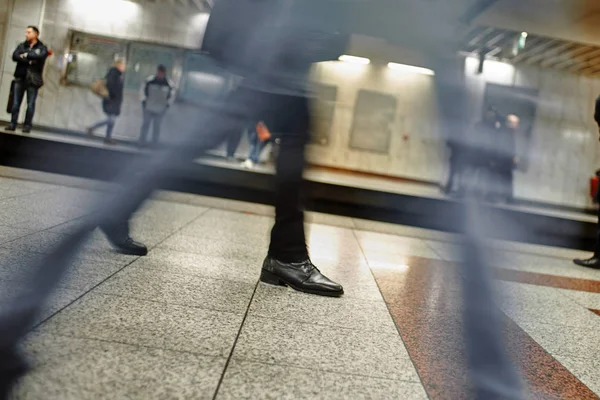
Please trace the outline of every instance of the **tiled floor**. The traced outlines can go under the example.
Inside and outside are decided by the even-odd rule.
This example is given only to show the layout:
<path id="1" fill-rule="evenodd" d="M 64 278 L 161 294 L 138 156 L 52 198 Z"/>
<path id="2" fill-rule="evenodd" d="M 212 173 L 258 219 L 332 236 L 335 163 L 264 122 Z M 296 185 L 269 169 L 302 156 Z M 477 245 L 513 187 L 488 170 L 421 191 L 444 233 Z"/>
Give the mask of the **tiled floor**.
<path id="1" fill-rule="evenodd" d="M 308 241 L 314 261 L 326 275 L 342 283 L 347 293 L 342 299 L 316 297 L 257 282 L 274 210 L 265 206 L 162 191 L 133 219 L 133 234 L 152 248 L 147 258 L 116 255 L 98 232 L 88 242 L 23 345 L 36 366 L 15 391 L 14 399 L 302 399 L 461 399 L 469 396 L 462 341 L 459 237 L 416 228 L 317 214 L 307 214 Z M 600 272 L 572 266 L 570 257 L 585 255 L 573 250 L 490 241 L 499 300 L 504 313 L 507 348 L 520 369 L 532 398 L 592 399 L 600 392 L 600 363 L 596 355 L 600 338 L 600 316 L 591 310 L 600 310 Z M 0 177 L 0 300 L 18 290 L 27 273 L 28 261 L 40 257 L 71 232 L 91 195 L 89 181 L 22 171 L 26 180 L 14 179 L 20 171 L 2 169 L 9 177 Z"/>

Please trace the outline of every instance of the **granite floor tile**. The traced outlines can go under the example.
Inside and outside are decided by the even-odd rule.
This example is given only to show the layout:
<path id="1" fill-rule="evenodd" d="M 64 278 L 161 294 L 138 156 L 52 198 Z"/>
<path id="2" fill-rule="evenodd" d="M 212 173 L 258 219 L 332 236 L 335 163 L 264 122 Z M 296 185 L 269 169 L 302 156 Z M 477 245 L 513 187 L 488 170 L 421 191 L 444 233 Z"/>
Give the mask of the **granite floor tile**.
<path id="1" fill-rule="evenodd" d="M 361 231 L 374 232 L 386 234 L 424 239 L 438 240 L 451 242 L 460 240 L 460 235 L 413 227 L 409 226 L 361 219 L 353 219 L 356 230 Z"/>
<path id="2" fill-rule="evenodd" d="M 221 312 L 217 311 L 167 304 L 164 316 L 165 332 L 165 348 L 173 350 L 220 357 L 228 357 L 242 323 L 244 314 L 240 313 Z"/>
<path id="3" fill-rule="evenodd" d="M 181 274 L 245 282 L 250 282 L 255 283 L 259 277 L 262 266 L 262 262 L 250 262 L 240 259 L 215 256 L 211 256 L 195 253 L 190 253 L 174 251 L 166 249 L 158 248 L 151 251 L 148 256 L 140 258 L 131 265 L 141 268 L 156 269 Z"/>
<path id="4" fill-rule="evenodd" d="M 6 243 L 14 240 L 20 238 L 24 237 L 33 233 L 34 231 L 27 229 L 22 229 L 22 228 L 0 225 L 0 244 Z"/>
<path id="5" fill-rule="evenodd" d="M 568 297 L 576 302 L 582 306 L 589 309 L 600 309 L 600 293 L 595 293 L 585 292 L 574 290 L 561 289 L 557 289 L 560 293 Z"/>
<path id="6" fill-rule="evenodd" d="M 8 249 L 14 253 L 48 253 L 54 250 L 57 245 L 67 238 L 65 235 L 58 234 L 50 232 L 40 231 L 7 243 L 2 244 L 2 247 Z"/>
<path id="7" fill-rule="evenodd" d="M 266 285 L 259 285 L 250 308 L 250 315 L 267 318 L 294 321 L 312 324 L 321 324 L 327 326 L 335 326 L 357 330 L 370 330 L 385 333 L 395 333 L 396 329 L 384 302 L 372 301 L 344 296 L 340 298 L 328 298 L 305 294 L 288 290 L 283 288 Z"/>
<path id="8" fill-rule="evenodd" d="M 225 358 L 215 358 L 185 353 L 139 347 L 115 343 L 85 339 L 71 338 L 45 334 L 36 334 L 27 339 L 25 348 L 34 359 L 34 369 L 20 384 L 15 392 L 14 399 L 71 399 L 75 400 L 94 399 L 163 399 L 167 398 L 188 399 L 209 399 L 213 397 L 221 374 L 225 364 Z"/>
<path id="9" fill-rule="evenodd" d="M 388 334 L 300 323 L 291 321 L 269 319 L 249 316 L 245 323 L 234 353 L 234 359 L 253 361 L 270 364 L 283 364 L 323 371 L 418 382 L 418 377 L 398 333 Z"/>
<path id="10" fill-rule="evenodd" d="M 354 222 L 352 218 L 329 214 L 320 213 L 314 212 L 307 212 L 305 215 L 306 222 L 316 224 L 326 225 L 339 227 L 352 229 L 355 227 Z"/>
<path id="11" fill-rule="evenodd" d="M 217 240 L 196 238 L 177 234 L 172 236 L 157 247 L 169 250 L 203 254 L 209 256 L 222 257 L 232 259 L 245 260 L 250 263 L 262 263 L 265 257 L 266 249 L 260 247 L 253 244 L 230 243 Z"/>
<path id="12" fill-rule="evenodd" d="M 561 293 L 558 289 L 539 286 L 508 282 L 500 282 L 498 286 L 498 298 L 500 306 L 510 317 L 518 323 L 541 320 L 550 321 L 554 324 L 568 326 L 576 329 L 583 326 L 587 327 L 596 326 L 600 329 L 600 319 L 593 313 L 570 298 Z"/>
<path id="13" fill-rule="evenodd" d="M 580 358 L 561 355 L 556 357 L 560 363 L 578 378 L 581 382 L 598 395 L 600 396 L 600 361 L 596 358 Z"/>
<path id="14" fill-rule="evenodd" d="M 201 238 L 206 238 L 216 240 L 223 242 L 239 243 L 244 244 L 250 243 L 260 248 L 268 248 L 270 240 L 270 228 L 247 228 L 234 228 L 220 225 L 215 225 L 211 226 L 197 223 L 194 223 L 182 229 L 180 233 L 186 236 Z"/>
<path id="15" fill-rule="evenodd" d="M 44 332 L 51 334 L 79 338 L 96 339 L 157 348 L 164 348 L 165 342 L 165 320 L 166 304 L 121 297 L 105 295 L 92 292 L 77 301 L 45 323 L 42 328 Z"/>
<path id="16" fill-rule="evenodd" d="M 538 343 L 547 351 L 552 355 L 558 358 L 564 356 L 583 359 L 597 359 L 598 344 L 600 341 L 600 330 L 596 327 L 579 327 L 577 330 L 572 327 L 563 325 L 553 325 L 553 321 L 539 320 L 537 321 L 519 322 L 519 325 Z"/>
<path id="17" fill-rule="evenodd" d="M 411 252 L 416 251 L 431 250 L 424 240 L 414 238 L 383 234 L 371 232 L 359 231 L 355 231 L 356 237 L 362 248 L 367 252 L 397 254 L 411 254 Z"/>
<path id="18" fill-rule="evenodd" d="M 347 375 L 293 367 L 285 365 L 271 365 L 237 360 L 233 360 L 229 366 L 218 394 L 217 399 L 332 399 L 381 399 L 392 398 L 413 400 L 428 398 L 421 384 L 417 382 L 398 381 L 354 375 Z"/>
<path id="19" fill-rule="evenodd" d="M 231 312 L 244 313 L 247 309 L 256 284 L 251 282 L 242 282 L 208 278 L 194 275 L 173 273 L 167 270 L 151 269 L 143 268 L 131 265 L 108 280 L 98 287 L 96 291 L 102 293 L 153 301 Z"/>

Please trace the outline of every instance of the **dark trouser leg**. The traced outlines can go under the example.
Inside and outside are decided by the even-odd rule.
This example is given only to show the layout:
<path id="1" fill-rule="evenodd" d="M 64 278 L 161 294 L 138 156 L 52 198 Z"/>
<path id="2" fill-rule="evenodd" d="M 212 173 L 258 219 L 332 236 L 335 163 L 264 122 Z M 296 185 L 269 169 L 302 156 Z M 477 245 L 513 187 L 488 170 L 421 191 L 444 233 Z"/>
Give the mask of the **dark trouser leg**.
<path id="1" fill-rule="evenodd" d="M 151 116 L 149 112 L 145 110 L 143 110 L 143 120 L 141 128 L 140 137 L 140 143 L 146 143 L 147 135 L 150 127 L 151 121 Z"/>
<path id="2" fill-rule="evenodd" d="M 117 116 L 115 115 L 108 115 L 107 123 L 106 138 L 109 139 L 112 137 L 113 130 L 116 123 Z"/>
<path id="3" fill-rule="evenodd" d="M 228 133 L 226 153 L 228 158 L 233 158 L 238 147 L 240 143 L 243 132 L 243 130 L 239 130 L 241 131 L 233 131 Z"/>
<path id="4" fill-rule="evenodd" d="M 153 139 L 152 141 L 154 145 L 158 144 L 161 128 L 163 118 L 164 114 L 162 113 L 156 113 L 152 115 L 153 119 Z"/>
<path id="5" fill-rule="evenodd" d="M 598 217 L 598 221 L 596 235 L 596 242 L 595 246 L 594 257 L 599 258 L 600 258 L 600 205 L 597 209 Z"/>
<path id="6" fill-rule="evenodd" d="M 21 104 L 25 95 L 26 90 L 24 82 L 16 81 L 15 84 L 13 94 L 13 103 L 11 119 L 11 124 L 16 125 L 18 124 L 18 120 L 20 109 Z"/>
<path id="7" fill-rule="evenodd" d="M 25 126 L 31 127 L 33 122 L 35 111 L 36 102 L 39 89 L 34 87 L 29 86 L 26 90 L 27 96 L 27 108 L 26 115 L 24 123 L 24 127 Z"/>
<path id="8" fill-rule="evenodd" d="M 305 148 L 308 138 L 308 131 L 310 124 L 310 118 L 307 99 L 296 97 L 284 97 L 280 99 L 276 99 L 279 104 L 285 104 L 285 123 L 278 127 L 275 122 L 273 129 L 267 120 L 267 125 L 272 131 L 281 132 L 280 148 L 276 163 L 276 198 L 275 202 L 276 214 L 275 224 L 272 230 L 269 256 L 283 262 L 296 262 L 305 260 L 309 257 L 305 242 L 304 221 L 304 216 L 301 198 L 302 176 L 305 163 Z"/>

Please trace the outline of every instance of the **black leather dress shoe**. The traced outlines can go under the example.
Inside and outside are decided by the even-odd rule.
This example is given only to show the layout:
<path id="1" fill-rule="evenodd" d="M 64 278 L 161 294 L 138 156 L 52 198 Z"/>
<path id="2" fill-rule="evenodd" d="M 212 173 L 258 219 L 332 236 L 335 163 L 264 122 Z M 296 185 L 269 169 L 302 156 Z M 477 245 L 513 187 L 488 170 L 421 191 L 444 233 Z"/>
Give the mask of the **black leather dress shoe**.
<path id="1" fill-rule="evenodd" d="M 31 133 L 32 129 L 32 127 L 28 125 L 24 125 L 22 131 L 24 133 Z"/>
<path id="2" fill-rule="evenodd" d="M 115 249 L 119 253 L 128 255 L 145 256 L 147 255 L 148 251 L 147 247 L 143 244 L 135 241 L 130 237 L 128 237 L 121 241 L 113 241 L 109 236 L 108 239 L 111 244 Z"/>
<path id="3" fill-rule="evenodd" d="M 17 126 L 13 124 L 9 124 L 9 125 L 5 127 L 5 131 L 12 132 L 16 131 Z"/>
<path id="4" fill-rule="evenodd" d="M 309 259 L 298 263 L 286 263 L 267 257 L 264 262 L 260 278 L 260 281 L 268 284 L 284 286 L 289 286 L 297 291 L 324 296 L 338 297 L 344 294 L 343 287 L 324 276 L 312 263 Z"/>
<path id="5" fill-rule="evenodd" d="M 592 258 L 584 260 L 578 259 L 573 260 L 573 262 L 577 265 L 590 268 L 599 269 L 600 269 L 600 258 L 593 256 Z"/>

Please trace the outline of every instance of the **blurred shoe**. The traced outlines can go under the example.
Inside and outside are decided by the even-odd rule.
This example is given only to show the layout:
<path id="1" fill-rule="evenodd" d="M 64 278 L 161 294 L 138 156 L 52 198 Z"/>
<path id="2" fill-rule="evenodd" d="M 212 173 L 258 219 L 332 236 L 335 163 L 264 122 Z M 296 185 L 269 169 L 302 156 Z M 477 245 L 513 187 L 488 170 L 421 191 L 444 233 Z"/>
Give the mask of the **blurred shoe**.
<path id="1" fill-rule="evenodd" d="M 115 145 L 118 142 L 114 139 L 110 138 L 105 138 L 104 141 L 105 144 Z"/>
<path id="2" fill-rule="evenodd" d="M 127 224 L 118 224 L 116 225 L 105 225 L 100 227 L 109 242 L 114 248 L 118 252 L 122 254 L 130 255 L 143 256 L 147 255 L 148 251 L 147 247 L 143 244 L 135 241 L 128 234 L 129 229 Z"/>
<path id="3" fill-rule="evenodd" d="M 296 263 L 286 263 L 278 261 L 271 257 L 267 257 L 264 262 L 260 278 L 260 281 L 271 285 L 288 286 L 298 291 L 317 295 L 333 297 L 341 297 L 344 293 L 343 287 L 324 276 L 312 262 L 308 259 L 302 262 Z"/>
<path id="4" fill-rule="evenodd" d="M 22 132 L 27 134 L 31 132 L 32 128 L 32 126 L 26 125 L 24 126 L 23 127 Z"/>
<path id="5" fill-rule="evenodd" d="M 600 269 L 600 258 L 593 256 L 592 258 L 584 260 L 580 259 L 576 259 L 572 261 L 577 265 L 590 268 L 599 269 Z"/>
<path id="6" fill-rule="evenodd" d="M 9 125 L 5 127 L 5 131 L 13 132 L 16 131 L 16 125 L 14 124 L 9 124 Z"/>
<path id="7" fill-rule="evenodd" d="M 0 365 L 0 400 L 5 400 L 10 399 L 14 388 L 18 383 L 21 377 L 25 375 L 29 369 L 29 366 L 21 356 L 12 350 L 0 350 L 0 360 L 2 360 L 2 365 Z"/>
<path id="8" fill-rule="evenodd" d="M 242 163 L 241 166 L 244 168 L 249 169 L 253 169 L 255 166 L 254 162 L 252 160 L 248 159 Z"/>
<path id="9" fill-rule="evenodd" d="M 116 251 L 122 254 L 140 256 L 146 256 L 148 253 L 148 249 L 144 244 L 137 242 L 130 237 L 128 237 L 121 241 L 113 241 L 109 235 L 107 237 L 109 241 Z"/>

